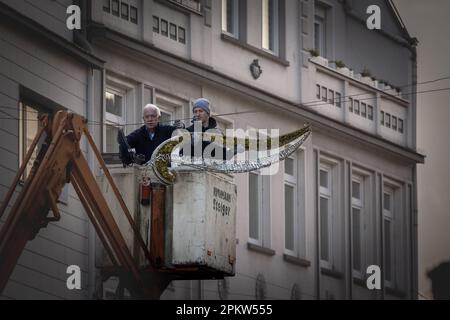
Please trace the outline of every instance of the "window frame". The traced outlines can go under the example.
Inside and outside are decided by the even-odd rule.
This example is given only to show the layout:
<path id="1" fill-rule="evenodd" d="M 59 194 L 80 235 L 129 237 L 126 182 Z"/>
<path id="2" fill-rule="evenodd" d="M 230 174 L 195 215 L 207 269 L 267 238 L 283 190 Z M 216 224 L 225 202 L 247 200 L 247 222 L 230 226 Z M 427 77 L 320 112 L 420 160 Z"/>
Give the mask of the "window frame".
<path id="1" fill-rule="evenodd" d="M 105 87 L 105 100 L 104 117 L 105 121 L 104 128 L 104 134 L 103 153 L 106 154 L 117 153 L 107 149 L 108 144 L 107 143 L 108 139 L 107 132 L 107 126 L 118 128 L 125 125 L 127 120 L 127 91 L 118 87 L 117 85 L 107 83 Z M 116 115 L 107 111 L 106 103 L 107 97 L 107 93 L 116 95 L 122 98 L 121 108 L 122 116 Z"/>
<path id="2" fill-rule="evenodd" d="M 284 249 L 286 253 L 293 256 L 297 256 L 297 239 L 298 213 L 298 189 L 297 184 L 298 170 L 297 166 L 298 166 L 297 158 L 295 154 L 293 154 L 289 157 L 293 162 L 293 171 L 292 175 L 286 172 L 286 167 L 284 170 L 284 190 L 283 188 L 284 196 L 284 208 L 285 226 Z M 287 241 L 286 240 L 287 231 L 286 233 L 286 187 L 287 185 L 293 189 L 292 220 L 292 242 L 293 248 L 289 250 L 286 245 Z"/>
<path id="3" fill-rule="evenodd" d="M 319 203 L 321 198 L 327 199 L 328 203 L 327 216 L 327 229 L 328 250 L 327 254 L 328 256 L 328 260 L 323 259 L 322 244 L 322 230 L 320 229 L 320 237 L 321 241 L 320 252 L 320 265 L 332 270 L 333 260 L 333 252 L 332 247 L 333 231 L 332 224 L 333 216 L 332 212 L 333 204 L 333 169 L 331 165 L 327 163 L 321 161 L 319 168 Z M 320 182 L 320 177 L 321 171 L 327 172 L 327 187 L 322 186 Z M 320 204 L 319 207 L 319 216 L 321 220 L 322 214 L 320 211 Z M 320 223 L 320 227 L 321 229 L 321 221 Z"/>
<path id="4" fill-rule="evenodd" d="M 239 38 L 239 32 L 240 26 L 239 24 L 240 16 L 239 0 L 222 0 L 222 5 L 221 20 L 222 26 L 221 30 L 222 32 L 235 38 Z M 231 31 L 227 28 L 229 27 L 228 22 L 228 4 L 231 4 L 231 9 L 232 13 L 231 18 L 231 25 L 232 29 Z"/>
<path id="5" fill-rule="evenodd" d="M 258 202 L 257 206 L 258 222 L 257 231 L 258 229 L 258 238 L 253 238 L 250 233 L 251 222 L 250 219 L 250 207 L 248 211 L 249 215 L 249 227 L 248 242 L 265 248 L 271 248 L 271 224 L 270 195 L 271 185 L 270 176 L 265 175 L 261 174 L 261 170 L 256 170 L 258 171 L 248 172 L 248 181 L 249 191 L 248 196 L 250 199 L 250 175 L 256 175 L 258 180 L 257 181 L 257 188 Z M 249 206 L 251 205 L 249 200 Z"/>
<path id="6" fill-rule="evenodd" d="M 262 38 L 261 47 L 262 49 L 271 53 L 275 55 L 279 55 L 280 37 L 279 33 L 280 31 L 279 23 L 280 19 L 279 4 L 279 0 L 261 0 L 262 7 L 261 16 L 261 34 Z M 270 24 L 271 15 L 273 20 Z"/>
<path id="7" fill-rule="evenodd" d="M 391 262 L 389 267 L 391 275 L 391 279 L 387 281 L 386 276 L 387 272 L 384 273 L 383 277 L 386 287 L 393 288 L 395 281 L 395 243 L 394 238 L 395 222 L 395 189 L 391 186 L 384 184 L 383 189 L 382 205 L 383 211 L 383 222 L 382 226 L 383 230 L 383 243 L 384 267 L 386 270 L 386 237 L 385 222 L 387 219 L 390 223 L 390 244 Z M 385 209 L 385 195 L 390 195 L 390 201 L 389 209 Z"/>
<path id="8" fill-rule="evenodd" d="M 360 101 L 355 99 L 354 102 L 354 112 L 356 115 L 360 115 Z"/>
<path id="9" fill-rule="evenodd" d="M 367 119 L 371 120 L 372 122 L 373 120 L 373 113 L 374 109 L 372 105 L 367 105 Z"/>
<path id="10" fill-rule="evenodd" d="M 404 120 L 402 118 L 398 118 L 398 130 L 400 133 L 404 133 Z"/>
<path id="11" fill-rule="evenodd" d="M 366 188 L 368 176 L 364 173 L 361 172 L 354 169 L 352 173 L 351 198 L 351 204 L 352 224 L 351 228 L 352 232 L 352 274 L 354 278 L 363 279 L 366 265 L 365 260 L 365 239 L 364 235 L 365 233 L 365 229 L 367 206 L 367 201 L 366 201 L 368 192 L 367 192 Z M 360 248 L 359 252 L 360 262 L 360 270 L 354 269 L 354 233 L 353 235 L 354 230 L 353 225 L 354 221 L 353 214 L 353 209 L 358 209 L 360 217 L 359 218 L 359 232 L 360 230 L 359 239 L 359 244 Z M 359 184 L 359 199 L 353 196 L 353 184 L 354 182 Z"/>
<path id="12" fill-rule="evenodd" d="M 339 92 L 335 92 L 335 103 L 336 107 L 341 108 L 341 93 Z"/>
<path id="13" fill-rule="evenodd" d="M 314 6 L 314 26 L 313 30 L 314 48 L 318 51 L 320 56 L 327 58 L 332 52 L 332 45 L 330 41 L 333 38 L 330 32 L 333 21 L 332 20 L 332 7 L 328 4 L 324 2 L 319 1 L 315 1 Z"/>
<path id="14" fill-rule="evenodd" d="M 361 117 L 366 118 L 367 118 L 367 104 L 363 102 L 361 102 Z"/>
<path id="15" fill-rule="evenodd" d="M 328 89 L 328 103 L 332 105 L 336 104 L 335 103 L 335 91 L 331 89 Z"/>
<path id="16" fill-rule="evenodd" d="M 391 114 L 386 112 L 385 115 L 385 125 L 387 128 L 391 128 Z"/>

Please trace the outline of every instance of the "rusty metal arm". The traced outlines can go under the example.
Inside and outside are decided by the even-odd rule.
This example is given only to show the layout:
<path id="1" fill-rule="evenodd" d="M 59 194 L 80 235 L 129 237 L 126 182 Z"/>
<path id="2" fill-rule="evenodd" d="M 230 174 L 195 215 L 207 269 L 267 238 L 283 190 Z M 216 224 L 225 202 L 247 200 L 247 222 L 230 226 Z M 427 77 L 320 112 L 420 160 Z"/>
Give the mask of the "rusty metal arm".
<path id="1" fill-rule="evenodd" d="M 60 216 L 56 202 L 69 176 L 83 205 L 114 265 L 118 266 L 131 275 L 132 288 L 139 296 L 146 297 L 151 296 L 151 288 L 146 286 L 138 268 L 102 193 L 79 146 L 82 135 L 85 134 L 101 165 L 124 211 L 147 258 L 151 261 L 149 253 L 139 232 L 109 172 L 86 127 L 86 122 L 83 117 L 69 113 L 60 111 L 55 116 L 51 126 L 44 118 L 43 126 L 34 140 L 14 181 L 3 204 L 1 214 L 5 210 L 19 180 L 22 175 L 36 145 L 45 129 L 48 134 L 46 144 L 41 150 L 26 181 L 3 226 L 0 230 L 0 294 L 2 293 L 18 260 L 28 241 L 34 238 L 42 227 L 46 227 L 49 222 L 59 220 Z M 50 209 L 53 213 L 53 217 L 47 217 Z"/>

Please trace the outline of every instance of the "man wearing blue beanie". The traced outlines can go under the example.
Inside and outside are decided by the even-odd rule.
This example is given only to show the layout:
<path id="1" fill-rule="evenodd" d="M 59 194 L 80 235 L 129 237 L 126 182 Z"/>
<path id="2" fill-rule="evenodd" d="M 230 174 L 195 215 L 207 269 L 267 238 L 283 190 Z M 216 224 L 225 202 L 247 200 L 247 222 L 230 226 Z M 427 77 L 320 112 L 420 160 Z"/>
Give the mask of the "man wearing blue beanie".
<path id="1" fill-rule="evenodd" d="M 202 133 L 210 129 L 217 129 L 217 123 L 215 119 L 210 116 L 211 111 L 210 106 L 210 102 L 205 98 L 200 98 L 195 100 L 193 104 L 193 108 L 192 109 L 194 117 L 194 121 L 201 121 Z M 194 124 L 187 128 L 188 131 L 194 132 Z"/>

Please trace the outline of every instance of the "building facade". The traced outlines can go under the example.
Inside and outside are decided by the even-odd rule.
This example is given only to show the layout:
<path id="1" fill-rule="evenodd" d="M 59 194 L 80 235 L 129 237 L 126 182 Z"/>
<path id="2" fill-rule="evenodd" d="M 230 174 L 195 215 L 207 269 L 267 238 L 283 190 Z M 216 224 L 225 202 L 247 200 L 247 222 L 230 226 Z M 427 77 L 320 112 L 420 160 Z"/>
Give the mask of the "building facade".
<path id="1" fill-rule="evenodd" d="M 277 173 L 272 175 L 256 172 L 235 175 L 238 190 L 237 203 L 236 276 L 220 280 L 173 281 L 161 299 L 417 299 L 417 238 L 416 165 L 425 158 L 416 152 L 415 98 L 416 62 L 414 43 L 390 1 L 236 0 L 197 1 L 193 0 L 109 0 L 77 1 L 82 11 L 82 30 L 73 32 L 66 28 L 66 9 L 73 1 L 41 1 L 39 5 L 24 1 L 0 1 L 2 19 L 1 54 L 1 110 L 5 115 L 0 129 L 2 157 L 0 165 L 3 175 L 1 193 L 3 198 L 36 127 L 35 117 L 38 113 L 66 109 L 87 116 L 95 141 L 108 160 L 113 160 L 118 150 L 116 143 L 117 128 L 123 125 L 128 133 L 137 128 L 145 103 L 156 103 L 162 110 L 162 121 L 192 118 L 191 103 L 200 96 L 211 100 L 213 114 L 222 129 L 277 128 L 281 134 L 295 130 L 309 122 L 314 132 L 301 149 L 280 165 Z M 94 232 L 71 185 L 61 195 L 60 203 L 63 219 L 43 230 L 36 239 L 28 244 L 3 294 L 3 298 L 92 298 L 95 289 Z M 83 273 L 82 290 L 74 292 L 66 289 L 66 266 L 80 265 Z M 382 272 L 381 290 L 369 290 L 366 285 L 369 265 L 378 265 Z M 366 8 L 376 4 L 381 10 L 381 30 L 368 30 Z M 86 146 L 85 151 L 94 171 L 98 173 L 91 153 Z M 115 290 L 112 284 L 104 289 L 105 298 Z"/>

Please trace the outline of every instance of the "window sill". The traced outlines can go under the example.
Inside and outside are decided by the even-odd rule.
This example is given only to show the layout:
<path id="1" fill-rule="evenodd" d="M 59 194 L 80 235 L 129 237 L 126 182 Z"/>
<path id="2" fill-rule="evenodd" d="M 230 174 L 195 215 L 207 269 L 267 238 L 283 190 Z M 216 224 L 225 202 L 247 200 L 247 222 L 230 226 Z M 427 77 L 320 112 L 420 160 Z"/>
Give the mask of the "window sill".
<path id="1" fill-rule="evenodd" d="M 241 40 L 235 38 L 225 33 L 221 33 L 221 39 L 229 42 L 244 49 L 248 50 L 261 56 L 268 59 L 287 67 L 290 65 L 290 62 L 277 56 L 270 53 L 262 49 L 253 46 Z"/>
<path id="2" fill-rule="evenodd" d="M 283 259 L 287 262 L 304 267 L 310 267 L 311 263 L 309 260 L 304 259 L 293 256 L 287 254 L 283 254 Z"/>
<path id="3" fill-rule="evenodd" d="M 275 251 L 272 249 L 260 246 L 255 244 L 249 243 L 247 243 L 247 249 L 261 253 L 265 254 L 266 255 L 271 256 L 275 255 Z"/>
<path id="4" fill-rule="evenodd" d="M 104 160 L 107 165 L 112 164 L 122 164 L 122 161 L 120 160 L 119 153 L 102 153 L 103 160 Z"/>
<path id="5" fill-rule="evenodd" d="M 327 268 L 321 267 L 321 273 L 330 277 L 337 279 L 342 279 L 344 278 L 344 274 L 341 272 L 334 270 L 329 269 Z"/>

